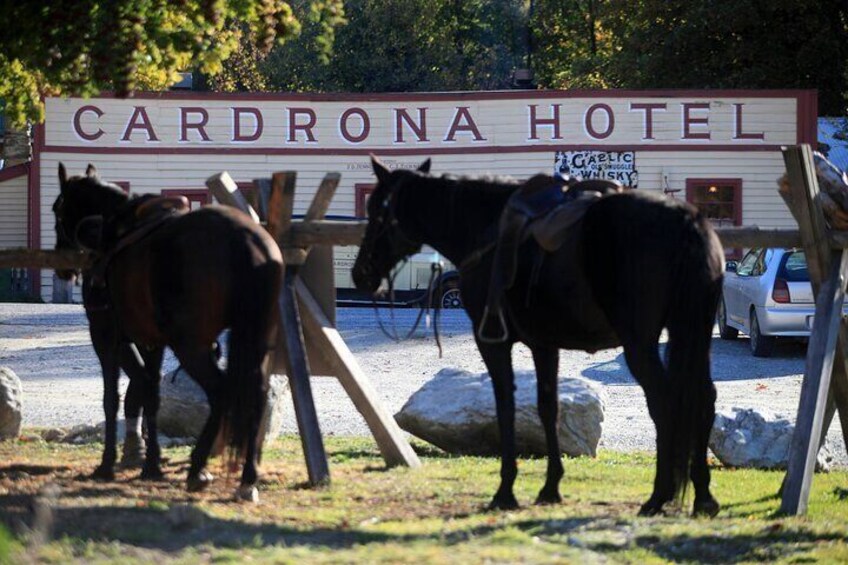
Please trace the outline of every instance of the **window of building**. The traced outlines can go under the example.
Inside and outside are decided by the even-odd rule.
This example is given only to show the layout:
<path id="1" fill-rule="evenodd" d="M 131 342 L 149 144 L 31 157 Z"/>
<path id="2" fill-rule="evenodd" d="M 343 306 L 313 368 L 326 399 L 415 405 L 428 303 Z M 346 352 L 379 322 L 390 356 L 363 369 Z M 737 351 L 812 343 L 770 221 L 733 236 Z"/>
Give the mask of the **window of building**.
<path id="1" fill-rule="evenodd" d="M 355 216 L 363 219 L 367 217 L 367 204 L 368 198 L 375 188 L 375 184 L 355 184 Z"/>
<path id="2" fill-rule="evenodd" d="M 742 212 L 741 197 L 742 179 L 695 179 L 691 178 L 686 180 L 686 200 L 693 205 L 717 227 L 738 226 L 742 224 Z M 724 249 L 727 259 L 737 259 L 741 257 L 741 249 Z"/>

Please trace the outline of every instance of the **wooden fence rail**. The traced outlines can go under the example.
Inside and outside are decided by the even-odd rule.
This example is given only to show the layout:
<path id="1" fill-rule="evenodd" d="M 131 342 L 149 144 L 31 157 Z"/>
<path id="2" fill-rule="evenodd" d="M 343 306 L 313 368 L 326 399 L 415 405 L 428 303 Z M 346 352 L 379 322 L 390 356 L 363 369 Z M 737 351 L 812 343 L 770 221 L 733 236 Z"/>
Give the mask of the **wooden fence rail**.
<path id="1" fill-rule="evenodd" d="M 292 222 L 289 233 L 281 243 L 287 246 L 306 247 L 313 245 L 358 245 L 363 237 L 367 221 L 346 221 L 322 220 L 313 221 Z M 20 248 L 0 250 L 0 268 L 68 269 L 86 267 L 90 259 L 89 254 L 72 251 L 60 251 Z M 761 247 L 801 247 L 802 243 L 799 229 L 762 229 L 755 227 L 721 227 L 716 229 L 724 247 L 738 247 L 742 248 Z M 831 248 L 842 249 L 848 247 L 848 231 L 834 231 L 829 234 Z"/>

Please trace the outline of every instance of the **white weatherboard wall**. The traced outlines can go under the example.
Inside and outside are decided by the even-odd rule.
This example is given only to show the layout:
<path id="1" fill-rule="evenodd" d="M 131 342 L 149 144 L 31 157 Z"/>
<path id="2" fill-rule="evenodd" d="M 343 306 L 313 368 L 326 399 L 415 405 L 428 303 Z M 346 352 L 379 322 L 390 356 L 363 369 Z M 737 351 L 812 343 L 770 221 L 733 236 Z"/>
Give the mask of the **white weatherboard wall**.
<path id="1" fill-rule="evenodd" d="M 28 209 L 28 168 L 20 165 L 15 168 L 14 174 L 8 176 L 4 179 L 0 176 L 0 249 L 6 248 L 27 247 L 28 229 L 27 219 Z M 21 170 L 19 175 L 17 169 Z"/>
<path id="2" fill-rule="evenodd" d="M 276 171 L 298 171 L 295 213 L 304 213 L 325 172 L 340 171 L 342 180 L 327 214 L 349 217 L 355 215 L 356 185 L 374 183 L 368 155 L 373 152 L 391 167 L 414 168 L 431 156 L 434 174 L 501 174 L 523 178 L 539 172 L 552 173 L 556 151 L 633 151 L 639 178 L 638 190 L 662 191 L 661 174 L 666 174 L 670 189 L 685 189 L 686 179 L 711 178 L 742 179 L 742 224 L 769 227 L 791 227 L 794 221 L 776 191 L 776 179 L 784 172 L 779 146 L 815 140 L 815 93 L 810 91 L 691 91 L 673 92 L 579 91 L 513 91 L 470 93 L 423 93 L 384 95 L 225 95 L 209 93 L 169 93 L 131 98 L 47 99 L 43 141 L 39 148 L 41 248 L 52 248 L 55 240 L 51 207 L 58 193 L 57 166 L 62 161 L 70 173 L 82 174 L 88 163 L 94 163 L 106 180 L 128 182 L 132 193 L 157 193 L 164 189 L 203 190 L 208 176 L 226 169 L 238 183 L 269 176 Z M 42 272 L 42 296 L 50 297 L 50 272 Z"/>

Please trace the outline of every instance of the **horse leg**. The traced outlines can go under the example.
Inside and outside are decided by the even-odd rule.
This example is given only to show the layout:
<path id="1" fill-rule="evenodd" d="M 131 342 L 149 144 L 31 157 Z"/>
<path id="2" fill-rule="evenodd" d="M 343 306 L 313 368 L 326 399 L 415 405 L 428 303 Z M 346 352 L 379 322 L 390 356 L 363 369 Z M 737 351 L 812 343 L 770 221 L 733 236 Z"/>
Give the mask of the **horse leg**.
<path id="1" fill-rule="evenodd" d="M 114 467 L 117 457 L 116 443 L 117 423 L 117 416 L 119 405 L 118 383 L 120 371 L 116 350 L 103 351 L 100 357 L 102 367 L 104 386 L 103 406 L 105 417 L 105 427 L 104 448 L 101 463 L 92 474 L 92 478 L 109 481 L 114 480 Z"/>
<path id="2" fill-rule="evenodd" d="M 210 407 L 210 414 L 197 440 L 195 447 L 192 451 L 190 466 L 187 479 L 187 491 L 194 492 L 203 490 L 213 481 L 213 476 L 205 468 L 214 441 L 219 431 L 223 414 L 223 404 L 225 400 L 221 394 L 222 387 L 224 380 L 224 375 L 217 364 L 211 347 L 204 351 L 198 351 L 194 348 L 185 350 L 175 347 L 175 353 L 182 366 L 188 373 L 203 389 L 206 394 Z"/>
<path id="3" fill-rule="evenodd" d="M 129 383 L 124 400 L 124 410 L 126 426 L 125 435 L 122 451 L 121 465 L 125 467 L 139 467 L 143 464 L 145 455 L 145 446 L 142 434 L 142 407 L 144 403 L 144 382 L 146 375 L 143 368 L 139 364 L 128 343 L 123 343 L 120 348 L 120 365 L 129 378 Z"/>
<path id="4" fill-rule="evenodd" d="M 258 479 L 258 458 L 261 447 L 260 443 L 259 432 L 267 399 L 267 389 L 263 388 L 255 392 L 253 400 L 254 408 L 250 422 L 250 439 L 245 447 L 245 458 L 240 485 L 236 494 L 238 499 L 253 502 L 258 502 L 258 492 L 256 486 Z M 261 370 L 257 367 L 257 371 Z"/>
<path id="5" fill-rule="evenodd" d="M 714 385 L 710 382 L 706 384 L 701 409 L 698 415 L 698 419 L 693 446 L 692 461 L 690 474 L 695 490 L 695 499 L 693 507 L 693 514 L 714 517 L 720 511 L 720 505 L 712 495 L 709 488 L 711 478 L 709 466 L 706 457 L 709 439 L 715 419 L 715 410 L 716 390 Z"/>
<path id="6" fill-rule="evenodd" d="M 655 425 L 657 458 L 653 492 L 648 501 L 643 504 L 639 511 L 639 515 L 650 516 L 662 512 L 663 506 L 674 498 L 673 465 L 672 454 L 673 431 L 670 420 L 670 414 L 667 395 L 663 387 L 669 387 L 666 371 L 655 344 L 632 346 L 625 344 L 625 358 L 631 372 L 641 386 L 645 394 L 649 413 Z"/>
<path id="7" fill-rule="evenodd" d="M 493 344 L 481 343 L 478 339 L 477 344 L 492 381 L 496 404 L 496 411 L 500 438 L 501 456 L 500 485 L 489 506 L 490 509 L 515 509 L 519 507 L 513 492 L 513 487 L 517 474 L 514 422 L 515 411 L 514 388 L 514 374 L 512 366 L 511 351 L 512 344 L 507 343 L 499 344 Z"/>
<path id="8" fill-rule="evenodd" d="M 537 496 L 536 504 L 558 503 L 562 501 L 559 491 L 559 483 L 564 473 L 558 439 L 557 425 L 559 414 L 558 387 L 558 370 L 559 352 L 557 348 L 534 347 L 532 352 L 536 369 L 537 387 L 537 398 L 538 412 L 544 429 L 548 456 L 547 474 L 545 484 Z"/>
<path id="9" fill-rule="evenodd" d="M 146 456 L 142 470 L 141 478 L 147 480 L 160 480 L 164 475 L 161 469 L 161 451 L 158 439 L 158 429 L 157 418 L 160 401 L 159 395 L 160 373 L 164 350 L 161 346 L 140 352 L 144 362 L 144 373 L 141 380 L 143 387 L 141 394 L 145 419 L 147 426 L 147 444 Z"/>

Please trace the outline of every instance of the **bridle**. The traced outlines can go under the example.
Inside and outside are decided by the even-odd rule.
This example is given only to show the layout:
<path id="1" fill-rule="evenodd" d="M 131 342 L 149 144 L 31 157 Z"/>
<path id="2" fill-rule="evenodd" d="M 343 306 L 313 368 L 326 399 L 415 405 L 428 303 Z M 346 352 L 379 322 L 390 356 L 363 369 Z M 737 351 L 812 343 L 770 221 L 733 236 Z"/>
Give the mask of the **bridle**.
<path id="1" fill-rule="evenodd" d="M 59 239 L 72 244 L 78 248 L 87 249 L 88 247 L 81 243 L 78 236 L 81 228 L 89 221 L 103 221 L 103 214 L 93 214 L 82 218 L 76 225 L 74 229 L 73 236 L 69 233 L 65 225 L 63 217 L 63 210 L 65 202 L 64 196 L 60 194 L 54 206 L 54 215 L 56 219 L 56 226 L 57 234 Z"/>
<path id="2" fill-rule="evenodd" d="M 391 332 L 386 328 L 380 316 L 376 298 L 372 296 L 372 304 L 378 324 L 382 332 L 389 338 L 397 342 L 409 339 L 414 335 L 421 322 L 422 318 L 426 318 L 426 326 L 430 327 L 430 306 L 433 302 L 433 295 L 437 280 L 441 285 L 442 266 L 434 264 L 431 268 L 431 273 L 423 303 L 412 327 L 401 337 L 396 329 L 394 311 L 395 307 L 394 292 L 394 282 L 397 276 L 408 261 L 408 250 L 414 250 L 420 248 L 422 244 L 408 237 L 400 227 L 396 212 L 398 204 L 397 190 L 389 190 L 387 195 L 380 204 L 380 214 L 373 219 L 377 224 L 378 230 L 372 240 L 378 240 L 384 237 L 388 238 L 391 244 L 391 252 L 392 256 L 402 255 L 402 262 L 400 267 L 390 271 L 387 277 L 390 315 L 391 323 Z M 438 325 L 440 314 L 440 302 L 436 302 L 433 318 L 434 335 L 440 358 L 442 354 Z M 373 264 L 372 258 L 373 253 L 371 248 L 366 248 L 365 258 L 369 264 Z"/>

